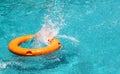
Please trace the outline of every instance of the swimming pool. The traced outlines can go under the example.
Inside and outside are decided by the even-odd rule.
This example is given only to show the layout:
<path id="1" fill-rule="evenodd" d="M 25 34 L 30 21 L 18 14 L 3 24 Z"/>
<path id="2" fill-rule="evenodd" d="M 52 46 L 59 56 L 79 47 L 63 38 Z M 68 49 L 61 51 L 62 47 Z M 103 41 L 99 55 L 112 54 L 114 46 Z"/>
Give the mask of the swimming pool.
<path id="1" fill-rule="evenodd" d="M 119 65 L 120 59 L 120 26 L 120 1 L 118 0 L 64 0 L 41 0 L 43 1 L 37 0 L 10 0 L 12 1 L 6 0 L 0 0 L 0 54 L 0 74 L 12 74 L 10 73 L 19 74 L 72 74 L 120 74 L 120 63 Z M 8 49 L 8 43 L 13 39 L 18 36 L 30 34 L 34 34 L 40 30 L 45 21 L 49 20 L 50 18 L 53 22 L 57 23 L 57 27 L 60 28 L 59 34 L 58 34 L 57 38 L 60 40 L 63 47 L 59 50 L 58 51 L 53 53 L 46 56 L 27 57 L 15 55 L 11 53 Z M 62 37 L 59 36 L 62 35 Z"/>

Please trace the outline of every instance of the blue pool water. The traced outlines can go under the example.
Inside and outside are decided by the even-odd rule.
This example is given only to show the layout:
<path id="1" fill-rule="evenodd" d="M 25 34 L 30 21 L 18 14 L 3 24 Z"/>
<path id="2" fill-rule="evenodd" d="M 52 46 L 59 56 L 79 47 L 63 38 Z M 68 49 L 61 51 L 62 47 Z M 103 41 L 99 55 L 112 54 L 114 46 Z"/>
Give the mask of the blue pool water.
<path id="1" fill-rule="evenodd" d="M 0 74 L 120 74 L 120 1 L 118 0 L 0 0 Z M 51 54 L 44 56 L 27 57 L 15 55 L 8 50 L 8 46 L 7 46 L 10 41 L 16 37 L 23 35 L 32 34 L 34 34 L 40 30 L 42 26 L 45 22 L 52 24 L 47 21 L 52 20 L 53 23 L 57 23 L 56 27 L 60 29 L 59 33 L 56 37 L 60 40 L 63 47 L 59 50 Z M 61 35 L 62 37 L 59 36 Z"/>

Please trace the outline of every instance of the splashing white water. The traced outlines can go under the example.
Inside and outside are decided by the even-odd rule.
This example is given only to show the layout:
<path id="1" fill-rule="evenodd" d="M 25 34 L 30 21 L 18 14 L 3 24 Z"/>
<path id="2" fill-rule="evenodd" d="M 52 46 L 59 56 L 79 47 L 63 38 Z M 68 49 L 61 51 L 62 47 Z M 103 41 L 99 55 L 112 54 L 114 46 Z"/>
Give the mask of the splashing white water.
<path id="1" fill-rule="evenodd" d="M 67 39 L 72 41 L 73 42 L 77 43 L 80 41 L 75 38 L 71 36 L 63 35 L 57 35 L 59 34 L 59 30 L 61 29 L 52 27 L 49 25 L 43 24 L 43 25 L 40 31 L 36 33 L 35 38 L 35 42 L 34 46 L 37 47 L 41 47 L 43 42 L 44 44 L 48 45 L 49 41 L 48 43 L 48 40 L 54 38 L 55 37 Z M 52 24 L 53 24 L 53 23 L 52 22 Z"/>
<path id="2" fill-rule="evenodd" d="M 73 41 L 72 42 L 78 43 L 80 41 L 75 38 L 71 36 L 63 35 L 59 35 L 56 37 L 63 38 Z"/>
<path id="3" fill-rule="evenodd" d="M 43 24 L 43 25 L 40 31 L 38 31 L 35 35 L 35 40 L 41 42 L 46 43 L 44 44 L 48 44 L 48 40 L 53 38 L 54 37 L 59 33 L 59 29 L 54 28 L 49 25 Z"/>
<path id="4" fill-rule="evenodd" d="M 40 28 L 40 32 L 39 30 L 35 35 L 34 40 L 35 38 L 34 47 L 42 47 L 44 43 L 46 45 L 47 45 L 50 43 L 47 41 L 55 37 L 64 38 L 72 41 L 73 42 L 77 43 L 80 41 L 75 38 L 70 36 L 64 35 L 58 35 L 60 30 L 61 28 L 62 30 L 63 25 L 62 24 L 64 24 L 63 20 L 62 23 L 57 23 L 59 22 L 55 23 L 55 21 L 53 24 L 52 20 L 48 19 L 47 18 L 47 22 L 46 20 L 44 25 L 43 23 L 41 30 Z M 60 25 L 60 24 L 61 24 L 61 25 Z"/>
<path id="5" fill-rule="evenodd" d="M 43 44 L 47 45 L 50 43 L 47 41 L 55 37 L 59 34 L 60 28 L 61 30 L 64 25 L 65 25 L 63 17 L 60 15 L 59 14 L 57 18 L 50 18 L 55 15 L 49 14 L 51 15 L 46 15 L 44 19 L 44 24 L 42 24 L 42 29 L 41 27 L 40 31 L 38 31 L 35 35 L 34 40 L 36 41 L 33 42 L 33 46 L 36 47 L 42 47 L 43 45 Z"/>
<path id="6" fill-rule="evenodd" d="M 42 24 L 42 29 L 41 27 L 40 31 L 38 31 L 35 35 L 34 40 L 36 41 L 33 42 L 33 46 L 36 47 L 41 47 L 44 45 L 42 44 L 48 45 L 49 44 L 48 40 L 53 38 L 57 36 L 57 37 L 64 38 L 65 38 L 74 42 L 80 42 L 78 40 L 73 37 L 68 36 L 64 35 L 58 35 L 60 30 L 66 25 L 65 23 L 64 14 L 62 10 L 63 10 L 62 7 L 58 6 L 54 6 L 56 7 L 53 7 L 53 9 L 48 9 L 48 13 L 50 13 L 44 17 L 44 24 Z"/>

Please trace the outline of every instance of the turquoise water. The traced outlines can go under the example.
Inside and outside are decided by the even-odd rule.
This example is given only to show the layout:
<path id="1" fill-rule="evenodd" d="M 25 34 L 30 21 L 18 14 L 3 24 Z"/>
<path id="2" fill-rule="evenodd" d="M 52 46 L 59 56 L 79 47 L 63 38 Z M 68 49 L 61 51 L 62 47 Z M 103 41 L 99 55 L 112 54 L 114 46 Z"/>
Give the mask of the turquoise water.
<path id="1" fill-rule="evenodd" d="M 120 37 L 120 5 L 120 1 L 118 0 L 41 0 L 43 1 L 37 0 L 0 0 L 0 54 L 0 74 L 12 74 L 10 73 L 19 74 L 120 74 Z M 61 41 L 63 48 L 51 54 L 44 56 L 28 57 L 20 56 L 13 54 L 8 50 L 8 46 L 7 46 L 10 41 L 16 37 L 23 35 L 32 34 L 34 34 L 39 31 L 42 26 L 43 22 L 49 20 L 44 18 L 49 15 L 49 19 L 50 19 L 54 22 L 58 22 L 58 27 L 60 28 L 59 35 L 63 35 L 68 38 L 60 38 L 59 36 L 55 36 Z M 74 38 L 79 41 L 70 40 L 70 37 Z M 61 26 L 59 24 L 65 24 Z"/>

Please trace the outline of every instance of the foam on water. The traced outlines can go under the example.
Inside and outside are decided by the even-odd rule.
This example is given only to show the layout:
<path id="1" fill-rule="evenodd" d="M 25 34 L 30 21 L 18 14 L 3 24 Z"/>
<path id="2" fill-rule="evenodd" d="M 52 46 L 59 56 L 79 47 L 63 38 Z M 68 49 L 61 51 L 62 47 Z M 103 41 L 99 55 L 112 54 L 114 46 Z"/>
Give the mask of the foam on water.
<path id="1" fill-rule="evenodd" d="M 6 69 L 8 64 L 10 64 L 10 62 L 6 62 L 0 61 L 0 69 Z"/>

